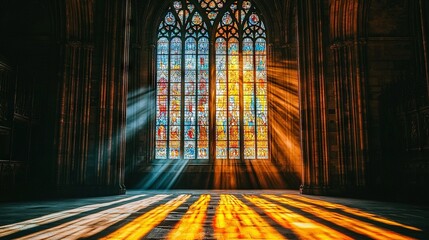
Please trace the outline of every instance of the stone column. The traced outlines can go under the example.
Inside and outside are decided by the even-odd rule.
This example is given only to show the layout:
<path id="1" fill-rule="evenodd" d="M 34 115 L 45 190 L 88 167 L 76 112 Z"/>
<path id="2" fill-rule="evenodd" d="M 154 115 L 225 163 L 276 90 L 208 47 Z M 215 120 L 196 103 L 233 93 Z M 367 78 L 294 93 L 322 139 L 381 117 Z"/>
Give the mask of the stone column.
<path id="1" fill-rule="evenodd" d="M 299 0 L 297 4 L 298 38 L 299 45 L 298 48 L 299 55 L 298 60 L 299 68 L 300 98 L 300 111 L 302 138 L 302 153 L 304 169 L 303 176 L 303 182 L 301 188 L 302 193 L 317 194 L 323 194 L 326 190 L 329 184 L 328 173 L 328 168 L 326 118 L 326 102 L 324 67 L 323 36 L 323 15 L 322 13 L 324 1 L 304 0 Z"/>
<path id="2" fill-rule="evenodd" d="M 129 0 L 121 1 L 111 0 L 107 0 L 99 4 L 104 4 L 104 20 L 103 24 L 104 32 L 101 55 L 101 70 L 99 88 L 99 99 L 98 158 L 100 175 L 99 184 L 105 185 L 109 186 L 109 192 L 114 193 L 125 193 L 125 188 L 124 184 L 126 131 L 126 119 L 128 79 L 129 41 L 129 28 L 130 6 Z"/>
<path id="3" fill-rule="evenodd" d="M 60 101 L 59 108 L 60 110 L 58 131 L 56 140 L 57 150 L 57 172 L 56 183 L 60 192 L 67 191 L 68 186 L 84 184 L 85 180 L 85 171 L 88 153 L 88 133 L 90 110 L 90 93 L 91 83 L 90 83 L 92 68 L 93 48 L 92 44 L 85 43 L 74 41 L 69 41 L 63 46 L 64 54 L 64 66 L 62 79 L 62 83 L 60 89 Z"/>
<path id="4" fill-rule="evenodd" d="M 367 153 L 368 149 L 366 111 L 365 74 L 363 67 L 365 58 L 366 41 L 345 41 L 337 42 L 331 45 L 331 53 L 333 58 L 334 72 L 334 90 L 336 98 L 337 121 L 339 154 L 338 159 L 339 183 L 340 187 L 347 191 L 352 192 L 363 189 L 366 185 L 365 180 L 365 163 L 368 159 Z"/>

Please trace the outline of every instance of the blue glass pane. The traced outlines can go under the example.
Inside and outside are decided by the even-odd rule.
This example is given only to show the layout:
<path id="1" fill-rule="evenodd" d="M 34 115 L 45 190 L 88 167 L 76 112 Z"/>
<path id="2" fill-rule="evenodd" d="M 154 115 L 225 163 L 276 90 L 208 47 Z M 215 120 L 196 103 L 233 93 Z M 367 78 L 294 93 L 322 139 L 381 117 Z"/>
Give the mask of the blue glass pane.
<path id="1" fill-rule="evenodd" d="M 171 52 L 169 53 L 174 54 L 181 54 L 182 52 L 182 42 L 180 38 L 174 38 L 171 43 Z"/>
<path id="2" fill-rule="evenodd" d="M 243 40 L 243 54 L 253 54 L 253 41 L 249 38 L 247 38 Z"/>
<path id="3" fill-rule="evenodd" d="M 209 52 L 209 42 L 207 38 L 201 38 L 200 40 L 199 38 L 198 47 L 198 53 L 201 54 L 208 54 Z"/>
<path id="4" fill-rule="evenodd" d="M 185 43 L 185 53 L 188 54 L 196 54 L 196 42 L 194 38 L 188 38 Z"/>
<path id="5" fill-rule="evenodd" d="M 251 126 L 255 126 L 255 116 L 254 111 L 244 111 L 244 125 Z"/>
<path id="6" fill-rule="evenodd" d="M 198 112 L 198 125 L 208 125 L 208 112 Z"/>
<path id="7" fill-rule="evenodd" d="M 196 154 L 195 147 L 195 142 L 193 141 L 185 141 L 184 150 L 184 155 L 185 159 L 194 159 L 195 157 L 195 152 Z"/>
<path id="8" fill-rule="evenodd" d="M 158 58 L 157 67 L 159 70 L 164 69 L 168 69 L 168 55 L 158 55 Z"/>
<path id="9" fill-rule="evenodd" d="M 267 109 L 267 101 L 266 96 L 257 96 L 257 100 L 256 105 L 258 111 L 266 111 Z"/>
<path id="10" fill-rule="evenodd" d="M 226 111 L 217 111 L 216 114 L 216 125 L 221 126 L 226 126 L 227 124 L 227 116 Z"/>
<path id="11" fill-rule="evenodd" d="M 199 70 L 198 77 L 198 81 L 201 82 L 208 82 L 209 80 L 209 76 L 208 71 L 202 70 L 200 72 Z"/>
<path id="12" fill-rule="evenodd" d="M 216 41 L 215 48 L 216 46 L 216 53 L 219 54 L 226 54 L 226 43 L 225 39 L 221 38 L 217 38 Z"/>
<path id="13" fill-rule="evenodd" d="M 243 69 L 246 70 L 253 70 L 254 68 L 253 55 L 244 55 L 243 58 Z"/>
<path id="14" fill-rule="evenodd" d="M 171 55 L 170 57 L 171 59 L 170 66 L 172 70 L 180 70 L 181 68 L 181 59 L 182 59 L 181 55 Z"/>
<path id="15" fill-rule="evenodd" d="M 185 86 L 185 95 L 194 95 L 196 94 L 195 87 L 195 83 L 186 83 Z"/>
<path id="16" fill-rule="evenodd" d="M 259 71 L 265 71 L 266 69 L 266 57 L 264 56 L 256 56 L 256 70 Z"/>
<path id="17" fill-rule="evenodd" d="M 165 18 L 165 21 L 167 25 L 175 25 L 175 19 L 174 15 L 170 12 L 168 12 Z"/>
<path id="18" fill-rule="evenodd" d="M 155 157 L 158 159 L 166 159 L 167 157 L 167 142 L 163 141 L 157 141 L 156 144 Z"/>
<path id="19" fill-rule="evenodd" d="M 239 44 L 237 39 L 233 38 L 229 40 L 228 45 L 228 53 L 233 55 L 237 55 L 239 50 Z"/>
<path id="20" fill-rule="evenodd" d="M 156 116 L 156 125 L 166 125 L 167 123 L 167 112 L 165 111 L 157 111 Z"/>
<path id="21" fill-rule="evenodd" d="M 219 55 L 217 56 L 216 57 L 216 69 L 221 71 L 226 70 L 226 56 L 224 55 Z"/>
<path id="22" fill-rule="evenodd" d="M 195 70 L 196 68 L 196 56 L 194 55 L 185 55 L 185 68 L 188 70 Z"/>
<path id="23" fill-rule="evenodd" d="M 170 71 L 171 77 L 170 75 L 171 82 L 181 82 L 181 71 L 179 70 L 172 70 Z"/>
<path id="24" fill-rule="evenodd" d="M 186 71 L 185 74 L 185 82 L 194 83 L 196 82 L 196 72 L 193 70 L 189 71 Z"/>
<path id="25" fill-rule="evenodd" d="M 255 53 L 259 55 L 265 55 L 266 53 L 266 43 L 264 39 L 258 39 L 255 44 Z"/>
<path id="26" fill-rule="evenodd" d="M 168 54 L 169 52 L 169 42 L 167 38 L 161 38 L 158 40 L 157 49 L 157 53 L 160 54 Z"/>
<path id="27" fill-rule="evenodd" d="M 267 118 L 267 112 L 263 111 L 262 112 L 258 112 L 257 115 L 257 125 L 260 126 L 266 126 L 268 125 Z"/>

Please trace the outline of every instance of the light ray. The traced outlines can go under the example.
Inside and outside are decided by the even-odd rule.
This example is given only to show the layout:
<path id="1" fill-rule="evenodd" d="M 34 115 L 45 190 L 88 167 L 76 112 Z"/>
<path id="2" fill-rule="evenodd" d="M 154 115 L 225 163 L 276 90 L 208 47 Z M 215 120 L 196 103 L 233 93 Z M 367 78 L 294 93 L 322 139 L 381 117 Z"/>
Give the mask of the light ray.
<path id="1" fill-rule="evenodd" d="M 267 195 L 263 194 L 262 196 L 266 197 L 272 200 L 298 208 L 303 211 L 307 212 L 315 216 L 328 221 L 337 225 L 343 227 L 360 234 L 365 235 L 373 239 L 398 240 L 408 240 L 413 238 L 405 236 L 387 229 L 380 228 L 372 224 L 368 223 L 349 217 L 333 212 L 328 211 L 322 208 L 307 204 L 303 203 L 283 197 L 279 197 L 274 195 Z"/>
<path id="2" fill-rule="evenodd" d="M 136 211 L 143 209 L 169 196 L 170 195 L 157 195 L 145 199 L 129 203 L 113 208 L 85 216 L 45 230 L 41 231 L 19 238 L 17 238 L 23 240 L 44 239 L 80 238 L 89 237 L 95 234 L 124 219 Z"/>
<path id="3" fill-rule="evenodd" d="M 145 196 L 145 194 L 140 194 L 142 195 L 138 195 L 110 202 L 104 203 L 94 204 L 88 205 L 73 209 L 58 212 L 50 214 L 40 217 L 8 225 L 0 226 L 0 237 L 3 237 L 21 231 L 37 227 L 46 224 L 61 220 L 67 218 L 89 211 L 99 208 L 123 202 L 128 201 L 141 197 Z"/>
<path id="4" fill-rule="evenodd" d="M 249 239 L 253 238 L 262 239 L 286 239 L 271 226 L 257 213 L 234 196 L 222 194 L 219 205 L 217 208 L 214 223 L 215 238 L 220 239 L 230 239 L 245 238 Z"/>
<path id="5" fill-rule="evenodd" d="M 277 204 L 272 203 L 264 199 L 254 196 L 245 196 L 245 198 L 260 208 L 269 216 L 275 221 L 283 227 L 287 229 L 291 229 L 301 239 L 309 239 L 307 240 L 315 239 L 341 239 L 346 240 L 351 238 L 343 234 L 317 222 L 305 217 L 298 214 L 288 209 Z"/>
<path id="6" fill-rule="evenodd" d="M 399 223 L 382 217 L 377 215 L 365 212 L 355 208 L 351 208 L 340 204 L 337 204 L 321 200 L 307 198 L 305 197 L 294 195 L 287 195 L 287 197 L 303 201 L 320 206 L 331 209 L 338 209 L 343 211 L 357 216 L 362 217 L 375 221 L 394 226 L 405 228 L 416 231 L 421 231 L 421 229 L 411 226 Z"/>
<path id="7" fill-rule="evenodd" d="M 118 230 L 107 236 L 101 239 L 125 239 L 129 240 L 136 239 L 140 239 L 143 237 L 166 218 L 169 213 L 174 210 L 186 201 L 191 195 L 181 195 L 166 203 L 159 206 L 142 215 Z"/>
<path id="8" fill-rule="evenodd" d="M 167 239 L 204 239 L 204 230 L 203 225 L 206 218 L 206 214 L 208 206 L 210 202 L 211 196 L 209 195 L 201 195 L 199 199 L 195 203 L 191 205 L 189 209 L 180 221 L 175 227 L 168 235 Z"/>

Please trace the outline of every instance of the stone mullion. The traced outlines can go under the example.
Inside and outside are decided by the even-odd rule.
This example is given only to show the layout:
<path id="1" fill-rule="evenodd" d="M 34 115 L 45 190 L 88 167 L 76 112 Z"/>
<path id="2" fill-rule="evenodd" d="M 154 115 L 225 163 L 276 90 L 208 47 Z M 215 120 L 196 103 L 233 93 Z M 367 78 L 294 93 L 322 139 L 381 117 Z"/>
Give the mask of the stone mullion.
<path id="1" fill-rule="evenodd" d="M 328 177 L 327 162 L 328 158 L 327 154 L 326 125 L 325 89 L 324 68 L 322 21 L 322 12 L 323 4 L 318 1 L 306 0 L 298 1 L 298 35 L 300 44 L 299 49 L 299 63 L 300 87 L 301 97 L 300 101 L 301 117 L 302 141 L 302 155 L 305 168 L 304 171 L 302 191 L 305 193 L 320 193 L 325 191 L 328 184 Z"/>

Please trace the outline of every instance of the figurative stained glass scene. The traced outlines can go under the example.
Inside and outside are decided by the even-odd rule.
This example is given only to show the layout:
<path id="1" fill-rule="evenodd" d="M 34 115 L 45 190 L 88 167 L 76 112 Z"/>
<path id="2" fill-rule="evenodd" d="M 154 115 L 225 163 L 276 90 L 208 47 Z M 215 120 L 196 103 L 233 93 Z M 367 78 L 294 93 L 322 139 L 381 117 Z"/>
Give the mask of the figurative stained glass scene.
<path id="1" fill-rule="evenodd" d="M 170 6 L 162 19 L 158 29 L 156 78 L 157 84 L 156 129 L 155 159 L 176 159 L 201 160 L 213 158 L 218 159 L 269 159 L 268 140 L 267 74 L 266 64 L 266 38 L 265 27 L 253 2 L 244 0 L 175 0 Z M 211 145 L 214 152 L 209 152 Z M 216 61 L 210 64 L 210 59 Z M 215 91 L 209 91 L 212 86 Z"/>

